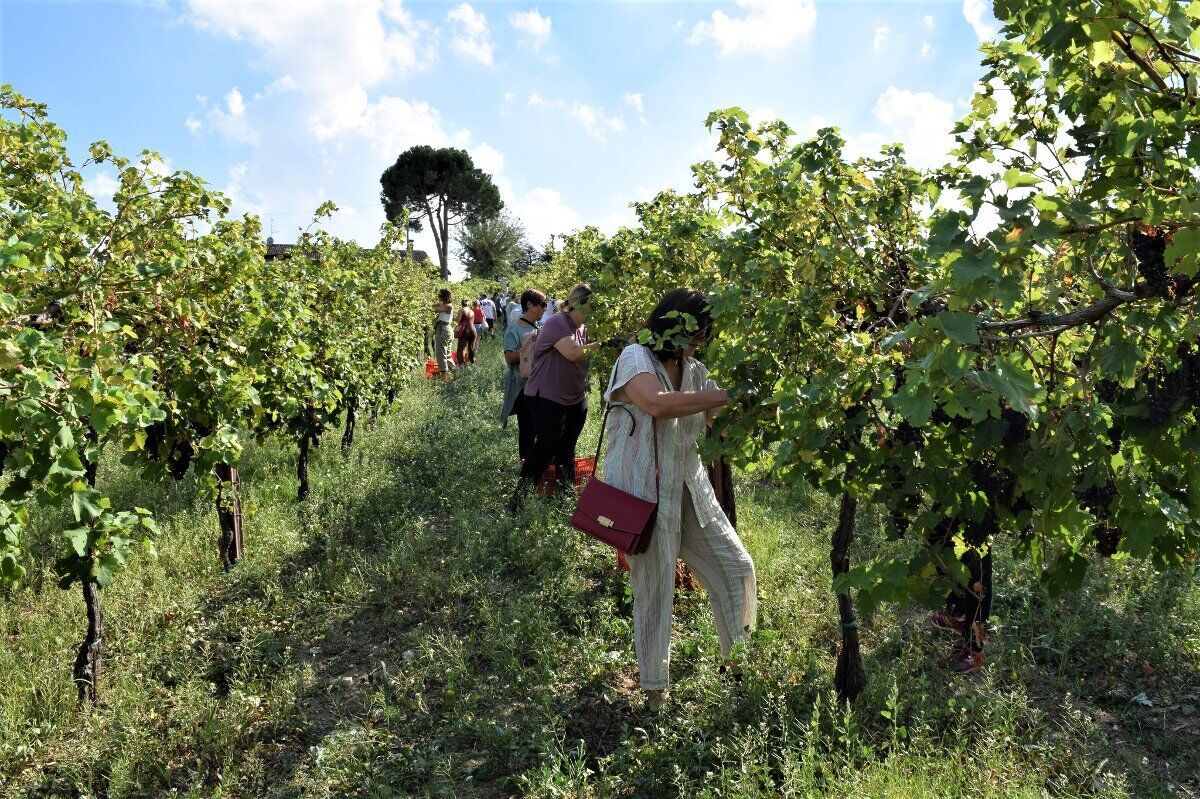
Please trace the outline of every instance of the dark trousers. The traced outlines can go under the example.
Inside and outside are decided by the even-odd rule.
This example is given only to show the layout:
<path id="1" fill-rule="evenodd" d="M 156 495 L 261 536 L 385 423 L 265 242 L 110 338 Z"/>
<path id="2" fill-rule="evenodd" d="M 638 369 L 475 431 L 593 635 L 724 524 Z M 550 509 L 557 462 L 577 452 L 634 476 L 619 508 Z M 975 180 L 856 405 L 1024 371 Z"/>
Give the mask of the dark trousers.
<path id="1" fill-rule="evenodd" d="M 517 419 L 519 456 L 522 461 L 527 459 L 535 441 L 535 422 L 532 409 L 528 403 L 524 393 L 519 393 L 514 403 L 513 411 Z"/>
<path id="2" fill-rule="evenodd" d="M 983 645 L 983 632 L 991 611 L 993 592 L 992 554 L 988 543 L 991 518 L 981 523 L 964 522 L 961 527 L 948 522 L 942 524 L 933 541 L 934 545 L 942 548 L 943 558 L 950 559 L 954 557 L 954 534 L 961 530 L 963 540 L 973 548 L 963 554 L 961 561 L 970 574 L 967 586 L 959 586 L 947 596 L 947 610 L 952 614 L 963 618 L 966 623 L 966 642 L 976 649 L 981 649 Z"/>
<path id="3" fill-rule="evenodd" d="M 558 479 L 564 486 L 573 486 L 575 477 L 575 448 L 586 419 L 587 411 L 586 399 L 574 405 L 564 405 L 545 398 L 525 395 L 523 399 L 531 411 L 535 435 L 533 444 L 527 455 L 521 474 L 522 478 L 536 482 L 550 465 L 555 465 Z"/>
<path id="4" fill-rule="evenodd" d="M 457 352 L 458 358 L 460 365 L 475 362 L 475 358 L 477 339 L 474 329 L 472 328 L 470 336 L 464 333 L 462 337 L 458 339 Z"/>

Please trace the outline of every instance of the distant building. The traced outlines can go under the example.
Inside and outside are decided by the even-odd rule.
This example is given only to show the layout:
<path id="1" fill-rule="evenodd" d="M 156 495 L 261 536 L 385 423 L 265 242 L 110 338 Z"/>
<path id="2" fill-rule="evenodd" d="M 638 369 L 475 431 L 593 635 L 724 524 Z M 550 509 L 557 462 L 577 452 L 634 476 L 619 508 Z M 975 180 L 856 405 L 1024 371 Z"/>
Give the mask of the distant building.
<path id="1" fill-rule="evenodd" d="M 265 256 L 266 260 L 286 259 L 290 257 L 290 251 L 294 248 L 295 244 L 276 244 L 272 238 L 268 238 L 266 242 L 267 246 L 267 250 Z"/>
<path id="2" fill-rule="evenodd" d="M 266 239 L 266 252 L 265 256 L 266 260 L 286 259 L 290 258 L 292 249 L 297 245 L 293 244 L 279 244 L 275 243 L 273 238 Z M 403 257 L 414 258 L 419 262 L 427 264 L 431 263 L 431 260 L 426 252 L 422 250 L 414 250 L 410 240 L 407 246 L 407 250 Z"/>

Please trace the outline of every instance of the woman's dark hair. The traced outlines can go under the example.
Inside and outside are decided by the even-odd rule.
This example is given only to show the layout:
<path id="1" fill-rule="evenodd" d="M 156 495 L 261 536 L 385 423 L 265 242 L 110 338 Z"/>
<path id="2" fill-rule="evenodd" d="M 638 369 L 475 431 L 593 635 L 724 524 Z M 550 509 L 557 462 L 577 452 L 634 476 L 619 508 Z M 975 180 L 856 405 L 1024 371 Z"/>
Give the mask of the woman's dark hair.
<path id="1" fill-rule="evenodd" d="M 522 312 L 528 311 L 530 307 L 535 305 L 543 307 L 547 306 L 547 298 L 545 294 L 537 290 L 530 289 L 523 292 L 520 299 Z"/>
<path id="2" fill-rule="evenodd" d="M 713 330 L 710 305 L 706 296 L 692 289 L 679 288 L 666 293 L 650 314 L 645 327 L 649 334 L 647 344 L 661 361 L 679 359 L 688 343 L 697 338 L 708 338 Z"/>
<path id="3" fill-rule="evenodd" d="M 437 292 L 437 297 L 440 302 L 447 303 L 451 301 L 451 291 L 447 288 L 442 288 Z"/>

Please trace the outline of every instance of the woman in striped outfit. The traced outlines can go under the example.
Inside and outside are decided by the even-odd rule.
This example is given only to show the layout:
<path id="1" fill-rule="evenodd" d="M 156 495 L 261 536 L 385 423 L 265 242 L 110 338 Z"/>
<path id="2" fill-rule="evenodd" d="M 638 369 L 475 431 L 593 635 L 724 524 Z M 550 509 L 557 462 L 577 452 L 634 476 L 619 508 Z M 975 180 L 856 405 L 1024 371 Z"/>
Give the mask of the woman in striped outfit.
<path id="1" fill-rule="evenodd" d="M 651 345 L 631 344 L 619 355 L 605 399 L 615 406 L 607 421 L 603 478 L 606 483 L 644 499 L 658 501 L 657 521 L 647 552 L 628 556 L 634 602 L 635 635 L 641 686 L 652 709 L 660 707 L 667 697 L 671 624 L 676 559 L 683 559 L 708 592 L 715 616 L 722 655 L 728 657 L 734 645 L 748 635 L 756 620 L 756 580 L 753 562 L 718 503 L 698 451 L 698 441 L 717 411 L 727 403 L 727 394 L 708 378 L 706 367 L 693 357 L 710 336 L 712 324 L 707 299 L 695 290 L 679 289 L 666 293 L 647 321 Z M 686 314 L 695 322 L 683 323 Z"/>

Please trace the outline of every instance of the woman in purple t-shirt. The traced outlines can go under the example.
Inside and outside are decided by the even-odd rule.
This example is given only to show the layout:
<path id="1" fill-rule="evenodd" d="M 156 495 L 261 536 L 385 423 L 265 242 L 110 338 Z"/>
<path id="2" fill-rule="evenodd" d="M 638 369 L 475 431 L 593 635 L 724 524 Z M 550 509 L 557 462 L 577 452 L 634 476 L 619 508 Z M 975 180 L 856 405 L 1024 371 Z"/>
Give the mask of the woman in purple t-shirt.
<path id="1" fill-rule="evenodd" d="M 510 510 L 515 513 L 519 510 L 529 489 L 535 484 L 547 467 L 553 463 L 560 486 L 567 491 L 573 491 L 575 476 L 574 460 L 576 443 L 583 428 L 587 413 L 588 365 L 593 352 L 601 345 L 589 342 L 585 323 L 592 295 L 590 287 L 581 283 L 574 288 L 560 310 L 543 323 L 535 341 L 532 367 L 524 389 L 525 402 L 532 412 L 535 432 L 534 443 L 525 460 L 516 489 L 509 503 Z"/>

